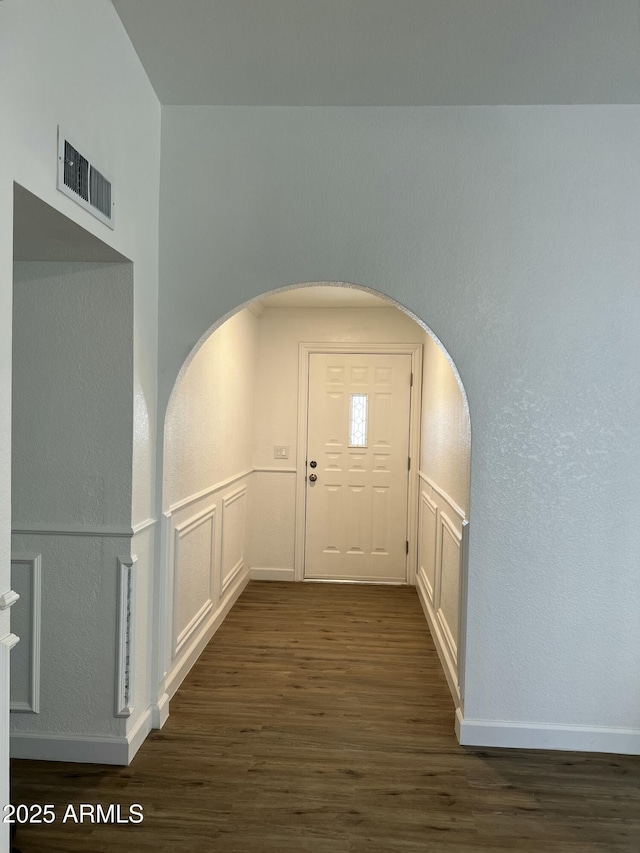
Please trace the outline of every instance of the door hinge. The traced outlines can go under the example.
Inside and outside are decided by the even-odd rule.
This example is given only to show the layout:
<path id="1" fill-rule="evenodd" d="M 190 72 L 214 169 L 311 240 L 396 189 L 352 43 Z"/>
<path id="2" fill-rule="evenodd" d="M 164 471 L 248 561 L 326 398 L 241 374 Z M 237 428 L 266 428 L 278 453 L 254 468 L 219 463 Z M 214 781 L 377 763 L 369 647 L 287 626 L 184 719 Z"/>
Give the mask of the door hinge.
<path id="1" fill-rule="evenodd" d="M 410 387 L 414 386 L 413 385 L 414 379 L 414 375 L 412 371 L 410 374 Z"/>
<path id="2" fill-rule="evenodd" d="M 409 455 L 408 460 L 408 470 L 412 469 L 411 468 L 411 458 Z"/>
<path id="3" fill-rule="evenodd" d="M 410 554 L 409 553 L 409 543 L 407 539 L 406 541 L 406 555 Z"/>

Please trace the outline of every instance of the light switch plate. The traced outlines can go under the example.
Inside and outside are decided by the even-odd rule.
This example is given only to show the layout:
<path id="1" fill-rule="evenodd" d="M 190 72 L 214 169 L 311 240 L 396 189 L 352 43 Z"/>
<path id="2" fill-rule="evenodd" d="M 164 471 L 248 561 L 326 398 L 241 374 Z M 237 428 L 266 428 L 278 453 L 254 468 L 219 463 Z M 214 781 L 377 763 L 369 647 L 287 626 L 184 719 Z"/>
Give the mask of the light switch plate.
<path id="1" fill-rule="evenodd" d="M 289 459 L 289 446 L 274 446 L 274 458 L 279 459 Z"/>

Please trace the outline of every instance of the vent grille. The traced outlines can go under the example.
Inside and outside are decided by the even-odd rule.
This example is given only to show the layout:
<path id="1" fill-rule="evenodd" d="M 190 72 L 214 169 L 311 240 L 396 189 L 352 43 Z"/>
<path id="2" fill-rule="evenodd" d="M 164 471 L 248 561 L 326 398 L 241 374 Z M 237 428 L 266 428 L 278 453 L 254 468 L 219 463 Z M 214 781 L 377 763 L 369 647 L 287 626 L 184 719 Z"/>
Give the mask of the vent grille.
<path id="1" fill-rule="evenodd" d="M 64 184 L 86 201 L 89 201 L 89 161 L 79 153 L 69 142 L 65 141 L 64 150 Z"/>
<path id="2" fill-rule="evenodd" d="M 91 166 L 90 171 L 90 204 L 98 209 L 104 215 L 111 218 L 111 184 L 98 170 Z"/>
<path id="3" fill-rule="evenodd" d="M 62 130 L 58 127 L 58 189 L 71 198 L 93 215 L 111 228 L 114 228 L 113 217 L 112 184 L 97 167 L 72 144 Z"/>

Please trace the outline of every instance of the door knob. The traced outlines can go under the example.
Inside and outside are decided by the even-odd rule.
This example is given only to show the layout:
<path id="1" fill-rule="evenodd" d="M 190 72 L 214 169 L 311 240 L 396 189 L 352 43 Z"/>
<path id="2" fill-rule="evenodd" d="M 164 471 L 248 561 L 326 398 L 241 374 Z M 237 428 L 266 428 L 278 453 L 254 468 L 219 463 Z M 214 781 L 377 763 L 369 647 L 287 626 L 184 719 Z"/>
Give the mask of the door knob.
<path id="1" fill-rule="evenodd" d="M 309 475 L 309 481 L 312 482 L 316 482 L 317 480 L 317 475 L 314 473 L 313 473 Z"/>

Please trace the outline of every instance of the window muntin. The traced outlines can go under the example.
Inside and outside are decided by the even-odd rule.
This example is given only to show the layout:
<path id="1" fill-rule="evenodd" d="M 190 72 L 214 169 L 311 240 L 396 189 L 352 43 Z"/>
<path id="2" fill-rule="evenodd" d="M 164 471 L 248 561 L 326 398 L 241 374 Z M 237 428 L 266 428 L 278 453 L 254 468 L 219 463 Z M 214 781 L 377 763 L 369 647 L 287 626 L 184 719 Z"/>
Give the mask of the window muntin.
<path id="1" fill-rule="evenodd" d="M 356 393 L 350 394 L 349 439 L 349 447 L 367 447 L 368 408 L 368 394 Z"/>

